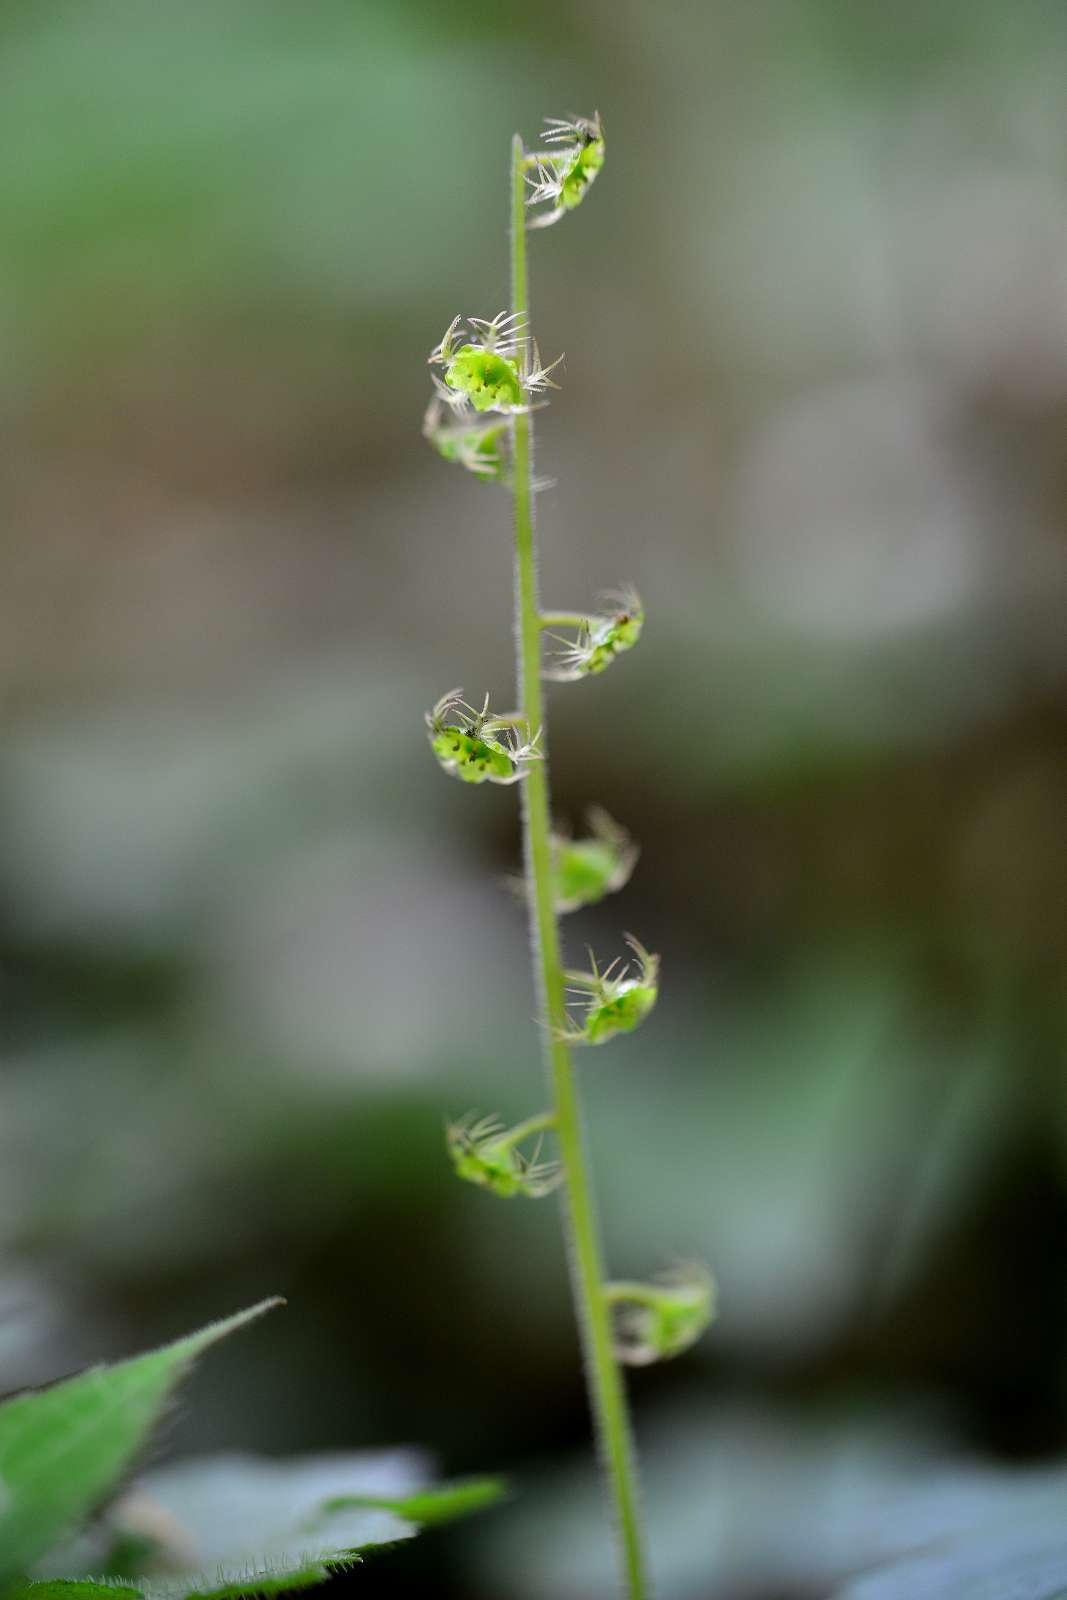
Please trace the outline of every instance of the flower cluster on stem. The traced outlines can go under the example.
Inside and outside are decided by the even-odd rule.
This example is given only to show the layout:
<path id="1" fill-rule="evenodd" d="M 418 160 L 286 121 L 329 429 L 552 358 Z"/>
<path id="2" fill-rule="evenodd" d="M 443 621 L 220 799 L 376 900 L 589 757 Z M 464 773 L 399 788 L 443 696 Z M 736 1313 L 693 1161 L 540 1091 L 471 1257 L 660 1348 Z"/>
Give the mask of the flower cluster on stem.
<path id="1" fill-rule="evenodd" d="M 644 606 L 632 587 L 608 593 L 603 612 L 544 611 L 538 598 L 533 513 L 532 436 L 534 413 L 546 404 L 562 357 L 545 366 L 530 330 L 526 231 L 555 223 L 582 203 L 605 160 L 604 130 L 600 115 L 547 120 L 540 149 L 527 153 L 518 135 L 513 142 L 511 188 L 511 306 L 491 317 L 456 316 L 429 355 L 433 390 L 422 431 L 439 454 L 484 481 L 507 485 L 513 504 L 519 711 L 502 715 L 469 704 L 453 689 L 426 716 L 432 752 L 445 772 L 469 784 L 521 784 L 525 869 L 521 890 L 528 908 L 545 1057 L 552 1094 L 551 1109 L 508 1127 L 500 1117 L 468 1115 L 446 1126 L 447 1147 L 457 1176 L 502 1198 L 538 1198 L 560 1189 L 576 1310 L 585 1352 L 591 1406 L 614 1508 L 623 1585 L 628 1600 L 646 1600 L 648 1585 L 628 1403 L 620 1367 L 677 1356 L 699 1336 L 714 1314 L 714 1285 L 705 1268 L 686 1267 L 651 1282 L 606 1281 L 571 1046 L 599 1046 L 635 1030 L 653 1010 L 659 994 L 659 959 L 631 934 L 624 935 L 633 959 L 618 958 L 602 971 L 591 951 L 589 970 L 569 970 L 563 964 L 558 918 L 624 888 L 635 868 L 639 851 L 627 832 L 600 808 L 590 811 L 590 835 L 575 840 L 551 822 L 543 684 L 596 676 L 638 643 L 644 625 Z M 546 1135 L 556 1154 L 541 1159 Z"/>

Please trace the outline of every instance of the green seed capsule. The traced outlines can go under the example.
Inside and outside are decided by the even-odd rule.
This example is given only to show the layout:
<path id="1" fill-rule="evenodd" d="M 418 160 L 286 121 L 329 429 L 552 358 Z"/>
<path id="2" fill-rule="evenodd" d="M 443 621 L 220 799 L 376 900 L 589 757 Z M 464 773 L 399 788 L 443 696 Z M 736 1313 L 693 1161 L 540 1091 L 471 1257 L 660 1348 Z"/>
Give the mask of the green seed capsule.
<path id="1" fill-rule="evenodd" d="M 626 988 L 607 1000 L 591 1008 L 587 1014 L 583 1031 L 583 1042 L 594 1045 L 606 1042 L 620 1033 L 634 1031 L 654 1007 L 659 993 L 656 986 L 631 980 Z"/>
<path id="2" fill-rule="evenodd" d="M 524 776 L 530 761 L 539 759 L 535 738 L 521 744 L 513 727 L 494 720 L 489 714 L 488 695 L 481 711 L 476 711 L 461 699 L 462 690 L 454 690 L 443 696 L 426 716 L 431 747 L 444 771 L 464 782 L 474 784 L 489 782 L 504 785 L 513 784 Z"/>
<path id="3" fill-rule="evenodd" d="M 616 1309 L 616 1354 L 621 1361 L 631 1365 L 644 1365 L 678 1356 L 691 1347 L 709 1326 L 715 1314 L 715 1284 L 711 1274 L 702 1265 L 686 1264 L 654 1283 L 618 1283 L 607 1285 L 606 1296 Z"/>
<path id="4" fill-rule="evenodd" d="M 431 400 L 422 426 L 424 435 L 444 460 L 459 464 L 483 482 L 496 482 L 502 479 L 504 463 L 503 446 L 508 426 L 507 421 L 492 421 L 471 426 L 445 419 L 440 397 Z"/>
<path id="5" fill-rule="evenodd" d="M 515 767 L 504 746 L 493 740 L 473 737 L 460 725 L 447 725 L 431 739 L 431 747 L 443 768 L 461 781 L 476 784 L 488 781 L 503 783 L 513 783 L 517 775 Z"/>
<path id="6" fill-rule="evenodd" d="M 644 621 L 643 605 L 635 589 L 626 589 L 604 597 L 618 602 L 618 609 L 610 615 L 596 615 L 587 617 L 574 640 L 560 639 L 566 648 L 556 654 L 559 666 L 546 669 L 544 676 L 555 681 L 573 681 L 605 671 L 617 657 L 633 648 L 640 639 Z"/>
<path id="7" fill-rule="evenodd" d="M 571 910 L 600 901 L 609 890 L 611 877 L 615 868 L 615 855 L 610 845 L 594 838 L 573 841 L 557 840 L 555 846 L 556 901 L 558 910 Z"/>
<path id="8" fill-rule="evenodd" d="M 639 853 L 629 835 L 600 808 L 594 807 L 588 812 L 592 836 L 574 840 L 556 833 L 552 840 L 552 856 L 556 910 L 562 914 L 601 901 L 607 894 L 621 889 L 630 878 Z"/>
<path id="9" fill-rule="evenodd" d="M 475 1120 L 468 1117 L 447 1126 L 446 1135 L 449 1152 L 457 1176 L 506 1199 L 521 1195 L 531 1198 L 539 1198 L 551 1192 L 561 1180 L 561 1171 L 557 1163 L 539 1161 L 540 1141 L 531 1156 L 526 1154 L 517 1146 L 532 1133 L 529 1124 L 507 1130 L 501 1120 L 491 1116 Z M 543 1125 L 547 1119 L 536 1119 Z"/>
<path id="10" fill-rule="evenodd" d="M 560 197 L 562 206 L 569 210 L 576 208 L 584 198 L 590 186 L 603 165 L 605 153 L 604 139 L 586 131 L 587 142 L 575 151 L 569 165 L 561 171 L 562 192 Z"/>
<path id="11" fill-rule="evenodd" d="M 659 957 L 650 954 L 632 935 L 625 935 L 626 941 L 638 959 L 618 975 L 613 976 L 618 959 L 603 973 L 599 972 L 593 959 L 591 973 L 567 973 L 571 992 L 585 1002 L 584 1014 L 580 1023 L 562 1031 L 561 1037 L 576 1045 L 601 1045 L 620 1033 L 633 1032 L 653 1010 L 658 998 Z"/>
<path id="12" fill-rule="evenodd" d="M 524 399 L 517 361 L 496 351 L 466 344 L 457 351 L 446 367 L 444 380 L 447 386 L 465 396 L 478 412 L 522 406 Z"/>
<path id="13" fill-rule="evenodd" d="M 631 649 L 639 641 L 644 619 L 639 600 L 635 606 L 626 607 L 614 616 L 597 620 L 590 630 L 588 647 L 590 660 L 585 670 L 591 674 L 605 670 L 615 656 Z"/>
<path id="14" fill-rule="evenodd" d="M 528 410 L 534 404 L 545 404 L 540 397 L 559 386 L 551 375 L 563 358 L 544 365 L 536 341 L 529 333 L 525 314 L 503 311 L 490 319 L 456 317 L 428 358 L 430 366 L 444 368 L 444 380 L 431 373 L 435 396 L 424 423 L 424 432 L 446 458 L 458 460 L 482 477 L 501 477 L 500 447 L 503 430 L 492 431 L 491 425 L 471 429 L 470 411 L 512 414 Z M 452 426 L 441 426 L 442 406 L 452 412 Z"/>
<path id="15" fill-rule="evenodd" d="M 526 179 L 530 189 L 527 206 L 546 208 L 536 212 L 529 226 L 544 227 L 552 224 L 581 203 L 604 163 L 605 155 L 604 128 L 597 113 L 591 118 L 547 119 L 542 138 L 544 145 L 554 147 L 538 152 L 531 160 L 537 171 Z"/>

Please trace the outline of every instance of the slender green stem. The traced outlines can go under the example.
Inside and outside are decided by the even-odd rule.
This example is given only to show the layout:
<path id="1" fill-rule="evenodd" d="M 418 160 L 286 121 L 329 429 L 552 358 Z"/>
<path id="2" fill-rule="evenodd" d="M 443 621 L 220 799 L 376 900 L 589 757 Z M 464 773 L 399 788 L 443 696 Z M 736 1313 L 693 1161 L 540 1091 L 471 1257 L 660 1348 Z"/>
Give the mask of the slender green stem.
<path id="1" fill-rule="evenodd" d="M 540 613 L 540 626 L 544 628 L 561 626 L 580 628 L 590 626 L 595 619 L 586 613 L 577 613 L 561 611 L 545 611 Z"/>
<path id="2" fill-rule="evenodd" d="M 664 1299 L 663 1290 L 657 1290 L 654 1286 L 634 1281 L 615 1281 L 605 1285 L 604 1293 L 609 1304 L 639 1304 L 657 1308 Z"/>
<path id="3" fill-rule="evenodd" d="M 556 1116 L 553 1110 L 530 1117 L 507 1131 L 505 1135 L 495 1142 L 499 1148 L 511 1148 L 520 1143 L 533 1134 L 546 1131 L 555 1126 Z"/>
<path id="4" fill-rule="evenodd" d="M 542 733 L 542 760 L 532 764 L 522 785 L 525 859 L 532 942 L 541 1005 L 547 1063 L 551 1076 L 561 1165 L 564 1173 L 563 1211 L 574 1296 L 582 1340 L 591 1407 L 614 1502 L 621 1568 L 628 1600 L 645 1600 L 648 1589 L 639 1518 L 636 1469 L 625 1389 L 614 1351 L 609 1306 L 605 1296 L 600 1243 L 574 1074 L 568 1046 L 559 1034 L 567 1025 L 561 952 L 553 892 L 550 845 L 549 770 L 546 735 Z M 541 672 L 541 621 L 538 598 L 532 508 L 532 417 L 522 413 L 512 418 L 518 697 L 531 726 L 545 728 Z M 521 140 L 516 134 L 512 149 L 511 247 L 511 311 L 529 316 L 524 176 L 526 161 Z"/>

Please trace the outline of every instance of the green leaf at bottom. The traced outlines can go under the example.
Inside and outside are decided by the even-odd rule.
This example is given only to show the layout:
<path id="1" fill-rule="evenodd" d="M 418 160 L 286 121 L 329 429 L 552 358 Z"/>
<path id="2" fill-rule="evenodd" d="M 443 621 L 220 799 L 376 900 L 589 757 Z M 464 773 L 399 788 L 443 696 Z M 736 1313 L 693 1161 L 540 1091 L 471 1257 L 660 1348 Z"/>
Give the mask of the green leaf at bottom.
<path id="1" fill-rule="evenodd" d="M 484 1479 L 426 1488 L 415 1487 L 425 1471 L 421 1458 L 408 1451 L 299 1458 L 280 1462 L 233 1454 L 192 1460 L 148 1474 L 114 1507 L 95 1538 L 48 1562 L 48 1572 L 101 1576 L 106 1569 L 144 1600 L 225 1600 L 311 1585 L 328 1577 L 333 1569 L 419 1533 L 420 1528 L 469 1514 L 493 1503 L 503 1492 L 501 1484 Z M 23 1600 L 114 1600 L 114 1588 L 104 1587 L 101 1593 L 47 1579 L 31 1586 Z M 124 1572 L 115 1562 L 114 1551 L 140 1547 L 139 1570 Z M 145 1542 L 154 1527 L 156 1543 Z"/>
<path id="2" fill-rule="evenodd" d="M 271 1299 L 161 1349 L 111 1366 L 98 1366 L 46 1388 L 21 1393 L 0 1404 L 0 1592 L 26 1571 L 107 1497 L 148 1438 L 175 1387 L 199 1353 L 280 1302 Z"/>

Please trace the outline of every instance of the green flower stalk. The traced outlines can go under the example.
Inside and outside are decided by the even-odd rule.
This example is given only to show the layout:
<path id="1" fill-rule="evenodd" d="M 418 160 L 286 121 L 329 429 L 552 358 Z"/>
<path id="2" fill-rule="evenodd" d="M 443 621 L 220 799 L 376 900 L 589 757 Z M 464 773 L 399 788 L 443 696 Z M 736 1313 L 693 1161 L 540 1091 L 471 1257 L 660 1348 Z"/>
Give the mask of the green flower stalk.
<path id="1" fill-rule="evenodd" d="M 610 610 L 600 613 L 542 611 L 537 589 L 533 500 L 538 485 L 532 472 L 534 414 L 546 401 L 559 360 L 545 367 L 530 329 L 526 230 L 553 224 L 581 205 L 604 162 L 604 128 L 599 115 L 548 120 L 539 151 L 527 152 L 518 134 L 513 140 L 511 174 L 511 307 L 490 319 L 457 316 L 429 357 L 434 390 L 422 431 L 440 455 L 481 479 L 508 488 L 513 505 L 518 711 L 500 717 L 466 704 L 459 689 L 442 697 L 426 717 L 433 754 L 446 772 L 466 783 L 521 784 L 524 853 L 522 892 L 528 911 L 552 1108 L 508 1128 L 498 1116 L 462 1118 L 446 1127 L 447 1148 L 457 1176 L 503 1198 L 540 1198 L 558 1187 L 591 1407 L 614 1513 L 622 1588 L 627 1600 L 645 1600 L 650 1593 L 640 1516 L 636 1460 L 621 1367 L 677 1356 L 697 1338 L 713 1317 L 714 1286 L 706 1269 L 686 1267 L 654 1283 L 607 1282 L 571 1047 L 604 1044 L 639 1027 L 658 999 L 659 960 L 631 935 L 624 936 L 635 959 L 600 970 L 591 954 L 589 972 L 564 969 L 558 918 L 624 888 L 639 856 L 631 837 L 601 809 L 590 811 L 590 835 L 574 841 L 551 823 L 543 682 L 597 676 L 639 641 L 645 613 L 635 589 L 606 595 Z M 556 1142 L 554 1159 L 540 1159 L 546 1134 Z M 543 660 L 546 639 L 564 647 Z"/>

